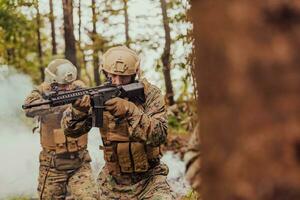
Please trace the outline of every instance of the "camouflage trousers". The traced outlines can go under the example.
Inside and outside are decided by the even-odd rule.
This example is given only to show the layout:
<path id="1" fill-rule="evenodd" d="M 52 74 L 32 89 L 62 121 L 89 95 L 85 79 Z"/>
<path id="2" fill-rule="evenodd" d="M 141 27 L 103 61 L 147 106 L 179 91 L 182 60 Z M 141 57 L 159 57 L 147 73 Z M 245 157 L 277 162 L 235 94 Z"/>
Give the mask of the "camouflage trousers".
<path id="1" fill-rule="evenodd" d="M 49 160 L 54 154 L 50 155 L 49 152 L 42 151 L 40 155 L 40 163 L 38 183 L 38 190 L 39 198 L 43 200 L 61 200 L 66 199 L 67 193 L 71 194 L 72 198 L 76 200 L 94 200 L 99 199 L 99 194 L 92 175 L 92 172 L 89 160 L 83 162 L 79 168 L 72 170 L 57 170 L 55 167 L 51 166 L 51 159 Z M 49 161 L 49 165 L 45 164 L 45 161 Z"/>
<path id="2" fill-rule="evenodd" d="M 103 168 L 98 177 L 98 183 L 100 195 L 100 200 L 127 200 L 131 199 L 156 200 L 171 200 L 175 199 L 172 194 L 170 187 L 166 179 L 168 173 L 168 169 L 166 165 L 161 164 L 145 174 L 145 177 L 138 181 L 134 183 L 129 183 L 131 179 L 125 176 L 121 176 L 117 178 L 110 175 L 106 167 Z"/>

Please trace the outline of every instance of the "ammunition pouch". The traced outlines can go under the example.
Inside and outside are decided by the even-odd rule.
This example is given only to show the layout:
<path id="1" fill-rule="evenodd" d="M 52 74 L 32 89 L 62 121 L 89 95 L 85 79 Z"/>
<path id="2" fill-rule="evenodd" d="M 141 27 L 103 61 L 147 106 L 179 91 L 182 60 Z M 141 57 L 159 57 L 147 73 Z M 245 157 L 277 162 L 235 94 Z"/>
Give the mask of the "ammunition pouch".
<path id="1" fill-rule="evenodd" d="M 44 138 L 41 140 L 42 146 L 44 149 L 51 150 L 56 152 L 56 154 L 73 153 L 77 152 L 81 150 L 86 149 L 87 145 L 87 134 L 85 134 L 77 138 L 66 137 L 62 129 L 54 129 L 48 132 L 42 132 L 42 136 L 40 137 Z"/>
<path id="2" fill-rule="evenodd" d="M 117 154 L 119 163 L 121 170 L 121 172 L 126 173 L 132 173 L 137 172 L 135 173 L 145 172 L 149 169 L 149 165 L 147 155 L 145 151 L 145 148 L 143 143 L 135 142 L 129 142 L 127 143 L 118 143 L 117 146 Z"/>
<path id="3" fill-rule="evenodd" d="M 55 152 L 58 154 L 62 154 L 67 152 L 66 138 L 64 134 L 62 129 L 54 129 L 53 131 L 55 147 Z"/>
<path id="4" fill-rule="evenodd" d="M 56 168 L 54 169 L 63 171 L 68 170 L 75 170 L 79 168 L 84 162 L 90 162 L 91 158 L 87 150 L 81 151 L 75 153 L 71 153 L 57 154 L 53 151 L 43 150 L 40 154 L 40 165 L 42 166 L 46 166 L 52 168 Z"/>
<path id="5" fill-rule="evenodd" d="M 56 154 L 54 158 L 54 165 L 55 169 L 64 171 L 67 170 L 73 170 L 77 169 L 82 165 L 83 161 L 83 157 L 81 156 L 77 153 L 67 153 L 63 154 Z"/>
<path id="6" fill-rule="evenodd" d="M 104 152 L 104 156 L 106 163 L 106 165 L 111 175 L 115 175 L 133 173 L 140 173 L 147 172 L 151 168 L 158 164 L 160 159 L 160 151 L 159 147 L 152 147 L 145 144 L 145 143 L 129 141 L 128 137 L 121 136 L 115 133 L 108 133 L 106 142 L 104 142 L 104 146 L 103 148 Z"/>

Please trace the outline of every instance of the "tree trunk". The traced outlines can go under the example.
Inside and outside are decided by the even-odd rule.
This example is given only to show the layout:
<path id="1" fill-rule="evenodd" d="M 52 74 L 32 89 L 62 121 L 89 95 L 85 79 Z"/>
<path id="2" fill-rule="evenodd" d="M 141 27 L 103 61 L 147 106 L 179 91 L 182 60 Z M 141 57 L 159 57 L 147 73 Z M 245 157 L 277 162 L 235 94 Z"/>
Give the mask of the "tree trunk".
<path id="1" fill-rule="evenodd" d="M 78 35 L 79 47 L 81 47 L 81 32 L 82 18 L 81 5 L 81 1 L 79 0 L 78 3 L 78 16 L 79 20 L 78 25 Z"/>
<path id="2" fill-rule="evenodd" d="M 9 64 L 10 64 L 14 63 L 15 59 L 15 48 L 6 48 L 7 57 L 8 63 Z"/>
<path id="3" fill-rule="evenodd" d="M 77 66 L 76 53 L 76 49 L 74 33 L 73 16 L 73 5 L 72 0 L 62 0 L 63 4 L 64 25 L 64 29 L 65 47 L 65 55 L 66 59 L 70 60 L 77 68 L 78 72 L 78 77 L 80 77 L 80 67 Z"/>
<path id="4" fill-rule="evenodd" d="M 37 30 L 38 43 L 37 41 L 38 47 L 37 45 L 39 63 L 40 67 L 41 79 L 41 81 L 43 81 L 45 77 L 44 73 L 43 54 L 42 47 L 41 36 L 40 29 L 41 25 L 40 16 L 39 5 L 39 1 L 36 1 L 35 5 L 36 13 L 37 11 L 36 16 L 37 29 L 36 32 Z"/>
<path id="5" fill-rule="evenodd" d="M 172 83 L 170 71 L 170 55 L 171 43 L 170 30 L 168 18 L 167 14 L 167 10 L 166 1 L 164 0 L 160 0 L 161 4 L 162 14 L 163 18 L 163 22 L 165 33 L 165 44 L 164 51 L 161 58 L 163 65 L 163 71 L 166 89 L 166 95 L 168 100 L 168 104 L 171 105 L 175 104 L 174 103 L 174 96 Z"/>
<path id="6" fill-rule="evenodd" d="M 124 12 L 125 28 L 125 40 L 126 38 L 125 44 L 128 48 L 130 43 L 129 30 L 129 24 L 128 9 L 128 0 L 123 0 L 124 4 Z"/>
<path id="7" fill-rule="evenodd" d="M 191 8 L 194 25 L 196 59 L 195 63 L 199 98 L 200 130 L 203 146 L 202 174 L 203 178 L 203 199 L 218 200 L 231 200 L 235 199 L 248 200 L 296 200 L 300 199 L 300 84 L 299 50 L 300 38 L 300 8 L 295 1 L 263 1 L 259 0 L 245 1 L 230 1 L 225 0 L 205 1 L 193 0 Z"/>
<path id="8" fill-rule="evenodd" d="M 49 18 L 51 26 L 51 30 L 52 44 L 52 55 L 57 55 L 56 39 L 55 30 L 55 18 L 53 12 L 53 0 L 49 0 L 50 13 Z"/>
<path id="9" fill-rule="evenodd" d="M 87 78 L 88 77 L 90 87 L 92 84 L 92 82 L 90 74 L 88 72 L 87 68 L 87 64 L 84 51 L 81 45 L 81 28 L 82 20 L 81 5 L 81 1 L 79 0 L 78 3 L 78 16 L 79 20 L 78 25 L 78 34 L 79 38 L 78 39 L 78 43 L 79 51 L 81 52 L 82 58 L 81 57 L 82 61 L 82 66 L 86 73 Z"/>
<path id="10" fill-rule="evenodd" d="M 99 69 L 99 60 L 98 49 L 96 41 L 97 36 L 96 23 L 97 21 L 96 6 L 95 0 L 92 0 L 92 20 L 93 28 L 92 32 L 93 50 L 93 58 L 94 80 L 96 85 L 100 85 L 101 83 Z"/>

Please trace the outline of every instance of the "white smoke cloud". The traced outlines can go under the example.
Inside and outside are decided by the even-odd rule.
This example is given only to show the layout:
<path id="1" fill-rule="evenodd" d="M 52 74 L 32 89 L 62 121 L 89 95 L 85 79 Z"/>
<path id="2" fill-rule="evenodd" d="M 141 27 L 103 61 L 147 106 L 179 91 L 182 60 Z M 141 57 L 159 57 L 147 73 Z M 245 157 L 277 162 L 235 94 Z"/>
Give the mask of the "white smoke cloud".
<path id="1" fill-rule="evenodd" d="M 0 92 L 1 96 L 0 101 L 0 156 L 1 162 L 0 169 L 0 198 L 4 198 L 6 196 L 17 194 L 28 194 L 30 195 L 35 191 L 38 167 L 37 159 L 39 150 L 39 139 L 37 135 L 33 135 L 30 128 L 22 121 L 23 115 L 21 108 L 23 102 L 26 95 L 30 92 L 32 85 L 30 78 L 24 75 L 16 73 L 15 70 L 6 66 L 0 66 Z"/>
<path id="2" fill-rule="evenodd" d="M 28 76 L 19 73 L 11 67 L 0 65 L 0 140 L 0 199 L 4 199 L 10 196 L 23 196 L 37 197 L 36 193 L 38 173 L 38 156 L 41 149 L 39 142 L 39 134 L 32 134 L 33 120 L 26 119 L 21 108 L 25 97 L 29 94 L 33 87 L 31 80 Z M 186 184 L 183 179 L 184 171 L 184 163 L 180 161 L 179 157 L 169 152 L 163 158 L 164 162 L 170 166 L 170 173 L 168 179 L 171 183 L 173 189 L 182 194 L 186 191 Z M 88 146 L 92 159 L 92 165 L 95 179 L 104 164 L 103 152 L 99 150 L 99 145 L 102 144 L 98 129 L 94 128 L 89 132 L 89 142 Z"/>
<path id="3" fill-rule="evenodd" d="M 189 184 L 185 178 L 185 163 L 181 160 L 179 155 L 174 153 L 170 151 L 166 152 L 165 152 L 163 157 L 162 158 L 162 162 L 166 163 L 168 165 L 169 169 L 169 173 L 167 178 L 168 180 L 168 182 L 174 192 L 176 196 L 181 196 L 185 195 L 190 188 L 191 188 Z"/>

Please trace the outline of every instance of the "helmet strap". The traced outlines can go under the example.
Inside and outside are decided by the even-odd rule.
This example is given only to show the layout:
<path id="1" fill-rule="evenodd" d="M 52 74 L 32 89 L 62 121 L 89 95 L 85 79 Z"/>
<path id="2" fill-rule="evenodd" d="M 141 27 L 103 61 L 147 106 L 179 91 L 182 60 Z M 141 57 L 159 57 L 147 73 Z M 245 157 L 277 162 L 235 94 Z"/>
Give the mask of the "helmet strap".
<path id="1" fill-rule="evenodd" d="M 54 91 L 58 91 L 59 89 L 58 83 L 56 82 L 54 82 L 50 84 L 51 90 Z"/>

